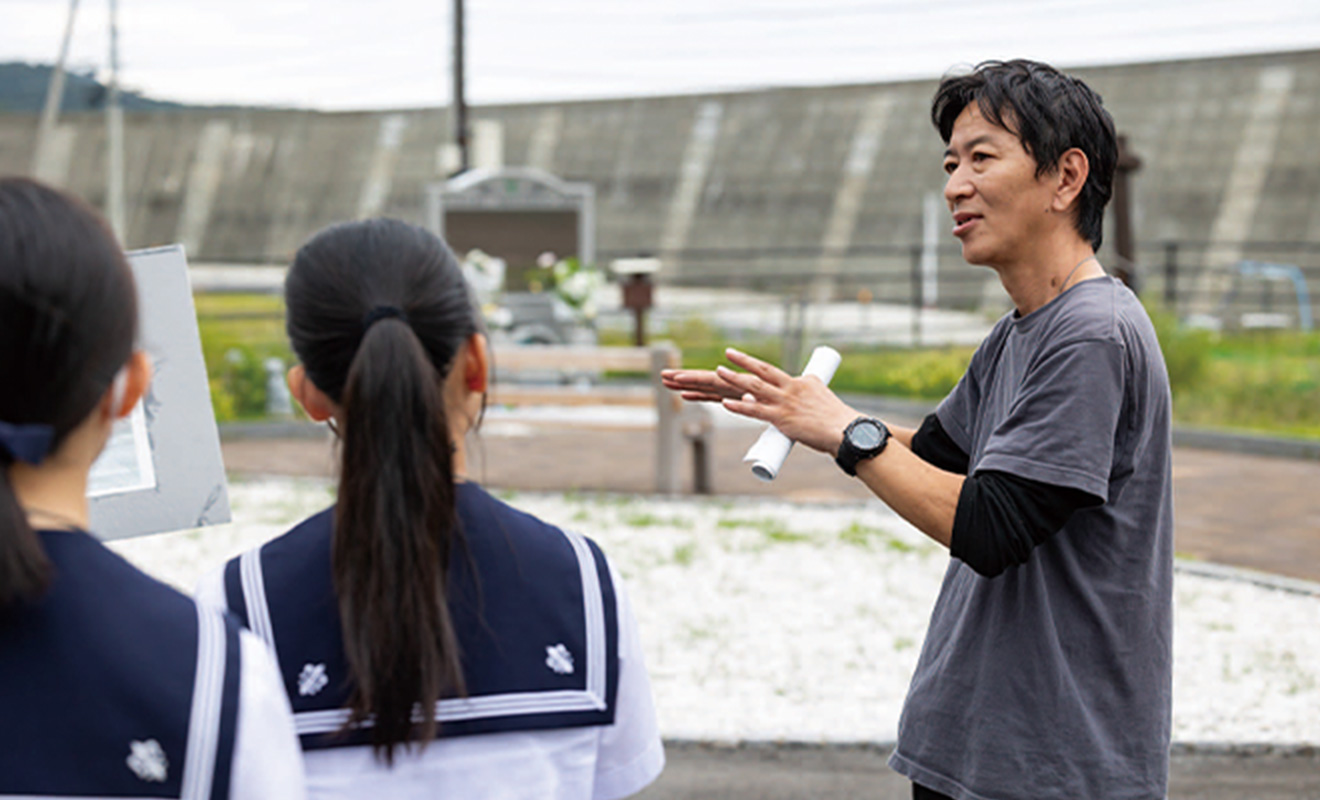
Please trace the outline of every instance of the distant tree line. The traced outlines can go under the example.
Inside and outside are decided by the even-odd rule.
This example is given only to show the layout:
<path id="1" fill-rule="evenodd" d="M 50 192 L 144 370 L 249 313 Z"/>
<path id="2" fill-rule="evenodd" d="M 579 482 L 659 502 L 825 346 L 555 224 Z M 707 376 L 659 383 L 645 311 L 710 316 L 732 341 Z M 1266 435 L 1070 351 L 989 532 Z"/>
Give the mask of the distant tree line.
<path id="1" fill-rule="evenodd" d="M 0 63 L 0 111 L 39 113 L 44 106 L 47 89 L 54 67 L 49 65 L 14 62 Z M 108 87 L 98 81 L 90 69 L 70 69 L 66 76 L 61 112 L 94 111 L 104 108 L 108 98 Z M 182 104 L 151 99 L 121 88 L 121 105 L 128 111 L 179 109 L 187 107 Z"/>

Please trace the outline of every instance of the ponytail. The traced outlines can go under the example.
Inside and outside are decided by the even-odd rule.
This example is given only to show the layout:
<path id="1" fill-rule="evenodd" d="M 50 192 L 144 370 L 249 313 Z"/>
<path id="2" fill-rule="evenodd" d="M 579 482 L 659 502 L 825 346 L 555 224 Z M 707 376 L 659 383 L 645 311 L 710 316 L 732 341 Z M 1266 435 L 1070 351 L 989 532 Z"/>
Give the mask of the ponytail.
<path id="1" fill-rule="evenodd" d="M 342 394 L 343 423 L 341 476 L 335 518 L 332 561 L 346 654 L 356 682 L 349 726 L 372 718 L 371 741 L 377 756 L 392 764 L 396 745 L 416 739 L 424 744 L 436 735 L 435 707 L 443 693 L 465 693 L 456 635 L 446 600 L 446 582 L 451 555 L 461 538 L 457 522 L 450 438 L 440 374 L 401 312 L 370 318 L 348 370 Z"/>
<path id="2" fill-rule="evenodd" d="M 0 447 L 0 613 L 15 603 L 41 595 L 48 583 L 50 575 L 50 564 L 40 542 L 29 525 L 23 508 L 19 505 L 9 478 L 9 471 L 12 461 L 4 449 Z"/>

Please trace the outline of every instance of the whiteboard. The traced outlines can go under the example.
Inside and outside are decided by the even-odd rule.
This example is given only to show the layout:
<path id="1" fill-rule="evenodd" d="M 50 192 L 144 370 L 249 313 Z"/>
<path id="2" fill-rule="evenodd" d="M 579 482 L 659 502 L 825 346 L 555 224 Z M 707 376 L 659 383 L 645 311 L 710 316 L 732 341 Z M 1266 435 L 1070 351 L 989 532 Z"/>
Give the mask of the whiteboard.
<path id="1" fill-rule="evenodd" d="M 128 252 L 139 296 L 139 347 L 147 353 L 155 372 L 147 393 L 128 417 L 117 422 L 107 446 L 91 470 L 88 488 L 91 530 L 102 539 L 116 539 L 224 523 L 231 521 L 228 491 L 184 250 L 181 244 Z"/>

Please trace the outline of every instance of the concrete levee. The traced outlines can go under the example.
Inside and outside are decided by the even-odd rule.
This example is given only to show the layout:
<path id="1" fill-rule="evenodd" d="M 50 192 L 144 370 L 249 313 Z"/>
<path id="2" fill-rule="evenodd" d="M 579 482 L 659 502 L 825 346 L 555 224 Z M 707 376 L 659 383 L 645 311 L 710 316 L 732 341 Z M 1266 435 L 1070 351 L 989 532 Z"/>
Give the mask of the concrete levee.
<path id="1" fill-rule="evenodd" d="M 597 189 L 597 249 L 604 257 L 648 251 L 665 255 L 667 280 L 700 274 L 886 271 L 896 278 L 877 287 L 877 297 L 907 298 L 913 247 L 921 245 L 923 196 L 942 189 L 941 143 L 929 124 L 928 105 L 936 82 L 929 80 L 885 84 L 765 90 L 688 96 L 477 107 L 473 120 L 499 126 L 501 146 L 490 158 L 508 165 L 531 164 Z M 1166 242 L 1177 242 L 1178 286 L 1192 308 L 1211 308 L 1231 287 L 1231 268 L 1243 257 L 1294 263 L 1320 274 L 1320 152 L 1312 143 L 1320 124 L 1320 51 L 1078 69 L 1074 71 L 1099 91 L 1143 165 L 1133 181 L 1135 232 L 1148 285 L 1157 287 L 1165 274 Z M 424 184 L 442 178 L 441 146 L 447 136 L 445 109 L 342 113 L 260 109 L 194 110 L 127 114 L 127 245 L 135 247 L 184 240 L 192 258 L 214 262 L 284 262 L 310 233 L 331 222 L 366 214 L 387 214 L 422 222 Z M 62 144 L 41 168 L 43 176 L 103 206 L 105 124 L 97 114 L 65 116 Z M 0 174 L 31 172 L 36 123 L 33 115 L 0 114 Z M 941 304 L 974 305 L 988 274 L 967 269 L 947 236 L 939 258 Z"/>

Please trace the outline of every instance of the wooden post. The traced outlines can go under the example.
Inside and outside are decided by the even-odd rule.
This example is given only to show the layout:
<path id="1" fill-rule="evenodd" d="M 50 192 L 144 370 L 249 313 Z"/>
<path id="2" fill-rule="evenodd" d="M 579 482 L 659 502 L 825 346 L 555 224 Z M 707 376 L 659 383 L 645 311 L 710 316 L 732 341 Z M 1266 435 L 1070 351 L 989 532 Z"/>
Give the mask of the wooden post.
<path id="1" fill-rule="evenodd" d="M 1115 251 L 1120 262 L 1115 267 L 1115 275 L 1134 291 L 1138 289 L 1139 276 L 1135 273 L 1136 263 L 1135 245 L 1132 227 L 1131 196 L 1129 175 L 1141 167 L 1141 159 L 1131 152 L 1128 148 L 1126 135 L 1118 135 L 1118 159 L 1115 172 L 1113 202 L 1115 225 Z"/>

